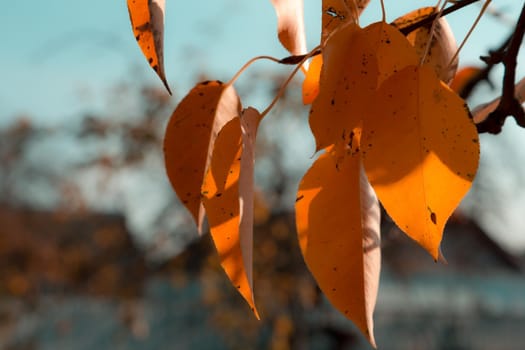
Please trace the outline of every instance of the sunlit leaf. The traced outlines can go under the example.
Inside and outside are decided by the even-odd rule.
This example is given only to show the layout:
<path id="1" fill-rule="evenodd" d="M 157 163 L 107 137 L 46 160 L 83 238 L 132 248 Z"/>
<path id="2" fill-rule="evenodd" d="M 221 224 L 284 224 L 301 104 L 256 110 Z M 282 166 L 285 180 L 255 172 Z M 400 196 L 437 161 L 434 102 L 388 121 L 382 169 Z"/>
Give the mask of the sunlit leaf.
<path id="1" fill-rule="evenodd" d="M 304 25 L 303 0 L 271 0 L 276 10 L 278 21 L 278 37 L 283 46 L 293 55 L 300 55 L 306 53 L 306 41 Z"/>
<path id="2" fill-rule="evenodd" d="M 167 173 L 172 186 L 180 199 L 192 215 L 200 231 L 201 231 L 204 214 L 200 199 L 201 187 L 210 159 L 217 133 L 230 120 L 240 114 L 241 108 L 239 99 L 233 87 L 217 81 L 208 81 L 196 85 L 179 104 L 171 117 L 166 130 L 164 142 L 164 151 Z"/>
<path id="3" fill-rule="evenodd" d="M 254 194 L 253 184 L 254 152 L 254 143 L 260 116 L 256 109 L 247 109 L 241 117 L 237 117 L 228 122 L 219 133 L 215 141 L 215 145 L 210 165 L 202 186 L 202 196 L 208 219 L 211 234 L 219 255 L 222 266 L 231 282 L 248 303 L 259 319 L 253 298 L 252 264 L 253 238 L 253 216 Z"/>
<path id="4" fill-rule="evenodd" d="M 321 54 L 313 57 L 308 68 L 302 87 L 302 92 L 303 104 L 307 105 L 312 103 L 318 95 L 319 91 L 319 82 L 321 70 L 323 62 Z"/>
<path id="5" fill-rule="evenodd" d="M 163 54 L 164 48 L 164 28 L 165 6 L 165 0 L 127 0 L 128 10 L 133 31 L 137 42 L 148 62 L 160 78 L 168 91 L 171 94 L 165 75 Z"/>
<path id="6" fill-rule="evenodd" d="M 471 186 L 479 162 L 479 144 L 477 132 L 463 101 L 443 83 L 439 80 L 432 68 L 428 66 L 410 66 L 395 74 L 383 83 L 364 123 L 361 144 L 365 168 L 369 179 L 385 209 L 400 228 L 427 250 L 437 260 L 444 226 L 449 217 Z"/>
<path id="7" fill-rule="evenodd" d="M 351 23 L 346 24 L 335 32 L 328 38 L 322 54 L 323 58 L 319 87 L 319 94 L 312 104 L 309 122 L 316 141 L 317 151 L 337 142 L 350 142 L 350 132 L 362 123 L 363 118 L 367 115 L 373 100 L 375 90 L 380 83 L 392 74 L 409 65 L 416 64 L 418 60 L 414 49 L 397 29 L 383 22 L 379 22 L 362 29 Z"/>
<path id="8" fill-rule="evenodd" d="M 362 168 L 360 154 L 350 150 L 341 155 L 334 152 L 326 152 L 318 158 L 302 179 L 297 195 L 295 208 L 297 228 L 300 245 L 305 261 L 321 289 L 333 305 L 356 324 L 375 347 L 372 316 L 376 301 L 379 283 L 380 263 L 380 213 L 377 199 L 367 180 Z"/>
<path id="9" fill-rule="evenodd" d="M 342 24 L 347 22 L 358 23 L 358 19 L 363 10 L 371 0 L 322 0 L 322 35 L 321 42 L 324 42 L 329 35 L 331 33 Z"/>
<path id="10" fill-rule="evenodd" d="M 458 65 L 458 57 L 453 58 L 457 50 L 457 44 L 452 31 L 445 17 L 440 17 L 434 26 L 434 30 L 430 46 L 428 46 L 432 24 L 417 29 L 408 34 L 407 38 L 411 44 L 415 47 L 417 54 L 421 58 L 425 55 L 424 63 L 430 64 L 435 70 L 439 78 L 448 84 L 454 78 Z M 395 20 L 392 24 L 401 29 L 406 27 L 434 13 L 435 7 L 425 7 L 413 11 Z"/>

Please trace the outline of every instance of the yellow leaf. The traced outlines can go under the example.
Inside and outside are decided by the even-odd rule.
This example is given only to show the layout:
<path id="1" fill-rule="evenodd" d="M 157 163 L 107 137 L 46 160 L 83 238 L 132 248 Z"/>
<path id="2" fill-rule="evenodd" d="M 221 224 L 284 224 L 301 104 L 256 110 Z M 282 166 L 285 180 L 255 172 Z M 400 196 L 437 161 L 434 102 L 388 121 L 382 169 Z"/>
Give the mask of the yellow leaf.
<path id="1" fill-rule="evenodd" d="M 254 109 L 250 108 L 244 112 L 241 118 L 237 117 L 228 122 L 219 133 L 215 141 L 215 145 L 210 165 L 202 186 L 202 196 L 208 219 L 211 234 L 219 255 L 222 266 L 231 282 L 248 303 L 257 317 L 259 316 L 255 306 L 253 294 L 252 263 L 253 239 L 253 208 L 254 202 L 253 189 L 254 145 L 260 114 Z"/>
<path id="2" fill-rule="evenodd" d="M 271 0 L 276 10 L 278 21 L 278 37 L 283 46 L 293 55 L 300 55 L 306 53 L 306 41 L 304 25 L 303 0 Z"/>
<path id="3" fill-rule="evenodd" d="M 179 104 L 171 116 L 166 130 L 164 142 L 164 151 L 166 170 L 172 186 L 183 203 L 192 215 L 200 231 L 201 231 L 204 214 L 200 199 L 200 190 L 210 159 L 217 134 L 228 121 L 240 114 L 241 108 L 239 98 L 233 87 L 217 81 L 209 81 L 197 84 Z"/>
<path id="4" fill-rule="evenodd" d="M 379 88 L 376 98 L 364 123 L 361 145 L 366 173 L 380 200 L 391 217 L 401 229 L 428 251 L 437 260 L 443 229 L 449 217 L 471 186 L 479 162 L 479 144 L 477 132 L 463 100 L 439 80 L 431 66 L 410 66 L 395 74 Z"/>
<path id="5" fill-rule="evenodd" d="M 439 78 L 448 84 L 454 78 L 458 65 L 458 59 L 457 55 L 451 63 L 451 61 L 457 50 L 457 44 L 451 29 L 445 17 L 440 17 L 435 24 L 434 31 L 430 45 L 429 50 L 427 50 L 432 23 L 427 26 L 418 28 L 407 35 L 409 42 L 414 46 L 419 57 L 421 58 L 425 55 L 424 63 L 430 64 L 435 70 Z M 400 29 L 404 28 L 434 13 L 436 7 L 425 7 L 413 11 L 395 20 L 392 24 Z"/>
<path id="6" fill-rule="evenodd" d="M 166 79 L 163 59 L 164 31 L 165 0 L 127 0 L 128 10 L 133 31 L 138 44 L 148 62 L 160 78 L 170 94 L 171 92 Z"/>
<path id="7" fill-rule="evenodd" d="M 307 105 L 312 103 L 318 95 L 319 91 L 319 82 L 321 70 L 323 62 L 321 54 L 313 57 L 308 68 L 302 87 L 302 92 L 303 104 Z"/>
<path id="8" fill-rule="evenodd" d="M 379 22 L 362 29 L 352 23 L 346 24 L 333 33 L 328 39 L 322 53 L 323 59 L 319 87 L 319 94 L 312 104 L 309 122 L 316 141 L 317 151 L 337 142 L 350 142 L 350 132 L 360 125 L 370 109 L 377 86 L 393 73 L 409 65 L 417 64 L 417 55 L 404 36 L 395 28 L 383 22 Z"/>
<path id="9" fill-rule="evenodd" d="M 297 228 L 300 246 L 307 265 L 321 289 L 333 305 L 356 324 L 375 347 L 372 316 L 376 301 L 379 282 L 380 266 L 380 213 L 378 201 L 364 174 L 359 153 L 350 151 L 336 152 L 332 149 L 317 159 L 302 179 L 297 195 L 295 208 Z"/>

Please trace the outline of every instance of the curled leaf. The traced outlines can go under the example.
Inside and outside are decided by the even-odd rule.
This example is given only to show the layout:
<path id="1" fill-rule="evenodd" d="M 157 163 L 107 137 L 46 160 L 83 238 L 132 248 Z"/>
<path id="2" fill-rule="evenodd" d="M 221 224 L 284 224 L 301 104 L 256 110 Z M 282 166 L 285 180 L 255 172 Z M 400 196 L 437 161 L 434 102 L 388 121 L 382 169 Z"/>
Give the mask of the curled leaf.
<path id="1" fill-rule="evenodd" d="M 241 117 L 237 117 L 229 121 L 218 134 L 209 168 L 202 185 L 202 196 L 208 219 L 211 234 L 219 255 L 222 266 L 231 282 L 248 303 L 257 317 L 259 316 L 255 306 L 253 294 L 252 260 L 253 244 L 254 169 L 254 145 L 260 114 L 254 109 L 250 108 L 244 111 Z"/>
<path id="2" fill-rule="evenodd" d="M 431 39 L 431 25 L 420 27 L 407 35 L 409 42 L 414 46 L 419 57 L 421 58 L 425 57 L 423 62 L 431 65 L 435 70 L 439 78 L 447 84 L 454 78 L 458 65 L 458 59 L 457 55 L 452 62 L 452 60 L 457 50 L 457 44 L 452 31 L 445 17 L 440 17 L 434 25 L 434 31 Z M 434 13 L 436 7 L 425 7 L 413 11 L 395 20 L 392 24 L 398 28 L 402 29 Z M 429 39 L 431 41 L 429 46 Z"/>
<path id="3" fill-rule="evenodd" d="M 164 142 L 164 154 L 167 173 L 172 186 L 182 202 L 192 215 L 201 232 L 204 213 L 200 196 L 202 183 L 210 160 L 217 134 L 227 122 L 240 114 L 241 110 L 241 105 L 237 94 L 232 86 L 224 84 L 218 81 L 207 81 L 196 85 L 179 104 L 171 116 L 166 130 Z"/>
<path id="4" fill-rule="evenodd" d="M 295 208 L 297 228 L 300 246 L 306 263 L 323 292 L 334 306 L 357 325 L 374 347 L 373 316 L 378 290 L 380 269 L 380 213 L 378 201 L 363 171 L 360 154 L 348 152 L 337 154 L 332 150 L 321 155 L 303 177 L 297 195 Z"/>
<path id="5" fill-rule="evenodd" d="M 300 55 L 306 53 L 306 41 L 304 25 L 303 0 L 271 0 L 276 10 L 278 21 L 278 37 L 283 46 L 293 55 Z"/>
<path id="6" fill-rule="evenodd" d="M 149 64 L 157 74 L 171 95 L 171 92 L 166 79 L 164 67 L 163 51 L 164 49 L 164 28 L 165 6 L 165 0 L 127 0 L 127 4 L 133 31 L 137 42 Z"/>
<path id="7" fill-rule="evenodd" d="M 479 155 L 479 144 L 478 135 L 463 100 L 439 80 L 432 68 L 425 66 L 409 66 L 385 81 L 377 92 L 376 99 L 364 124 L 361 145 L 366 173 L 381 202 L 398 227 L 421 245 L 437 260 L 443 229 L 448 219 L 470 187 L 478 167 Z"/>

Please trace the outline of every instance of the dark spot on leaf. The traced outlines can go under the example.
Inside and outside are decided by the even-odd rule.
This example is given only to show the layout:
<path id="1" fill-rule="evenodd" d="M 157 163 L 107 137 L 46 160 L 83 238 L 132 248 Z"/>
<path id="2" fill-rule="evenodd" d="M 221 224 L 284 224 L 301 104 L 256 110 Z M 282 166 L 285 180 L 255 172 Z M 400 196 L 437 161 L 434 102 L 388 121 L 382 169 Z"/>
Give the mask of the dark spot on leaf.
<path id="1" fill-rule="evenodd" d="M 297 202 L 304 198 L 304 195 L 300 195 L 302 196 L 297 197 L 295 201 L 296 202 Z"/>
<path id="2" fill-rule="evenodd" d="M 430 213 L 430 218 L 432 222 L 432 223 L 436 225 L 437 223 L 437 218 L 435 213 L 433 212 Z"/>
<path id="3" fill-rule="evenodd" d="M 223 196 L 222 195 L 222 193 L 218 193 L 214 196 L 219 197 Z"/>

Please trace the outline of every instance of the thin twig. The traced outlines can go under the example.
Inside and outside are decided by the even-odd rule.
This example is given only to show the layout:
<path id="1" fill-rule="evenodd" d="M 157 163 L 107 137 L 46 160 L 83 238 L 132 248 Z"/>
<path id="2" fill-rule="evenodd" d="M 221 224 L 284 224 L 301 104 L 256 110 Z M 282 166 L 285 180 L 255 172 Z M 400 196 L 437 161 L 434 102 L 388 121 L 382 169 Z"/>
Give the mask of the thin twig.
<path id="1" fill-rule="evenodd" d="M 464 1 L 457 2 L 453 5 L 443 10 L 441 14 L 438 12 L 432 14 L 406 27 L 399 29 L 405 36 L 418 28 L 432 24 L 436 17 L 443 17 L 460 9 L 473 3 L 480 1 L 481 0 L 462 0 Z"/>

